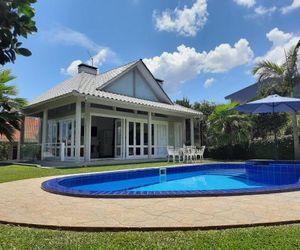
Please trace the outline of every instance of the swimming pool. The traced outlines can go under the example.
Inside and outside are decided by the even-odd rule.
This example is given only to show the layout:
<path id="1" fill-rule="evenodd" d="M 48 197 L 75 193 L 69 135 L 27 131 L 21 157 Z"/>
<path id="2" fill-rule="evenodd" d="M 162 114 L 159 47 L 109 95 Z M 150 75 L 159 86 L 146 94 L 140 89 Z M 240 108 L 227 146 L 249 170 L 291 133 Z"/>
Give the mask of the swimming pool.
<path id="1" fill-rule="evenodd" d="M 265 193 L 287 191 L 300 190 L 300 162 L 282 161 L 249 161 L 242 164 L 209 164 L 154 168 L 99 173 L 69 176 L 51 179 L 42 183 L 42 189 L 49 192 L 67 195 L 85 197 L 113 197 L 117 198 L 124 197 L 181 197 L 204 196 L 233 195 Z"/>

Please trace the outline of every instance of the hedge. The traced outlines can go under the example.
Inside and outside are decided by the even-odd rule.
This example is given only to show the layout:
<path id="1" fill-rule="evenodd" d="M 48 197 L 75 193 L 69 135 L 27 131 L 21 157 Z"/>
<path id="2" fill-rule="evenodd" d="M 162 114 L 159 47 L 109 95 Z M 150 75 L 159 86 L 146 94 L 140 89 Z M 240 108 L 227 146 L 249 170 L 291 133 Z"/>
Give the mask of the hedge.
<path id="1" fill-rule="evenodd" d="M 204 156 L 210 158 L 222 160 L 230 160 L 237 159 L 235 160 L 258 159 L 275 159 L 275 154 L 274 141 L 272 137 L 267 139 L 257 139 L 252 141 L 248 143 L 222 146 L 218 147 L 208 147 L 207 151 L 206 151 Z M 278 158 L 284 160 L 294 159 L 293 136 L 286 136 L 284 137 L 278 138 Z"/>
<path id="2" fill-rule="evenodd" d="M 11 144 L 8 142 L 0 142 L 0 161 L 7 160 L 9 159 L 9 155 L 11 150 L 12 144 Z"/>

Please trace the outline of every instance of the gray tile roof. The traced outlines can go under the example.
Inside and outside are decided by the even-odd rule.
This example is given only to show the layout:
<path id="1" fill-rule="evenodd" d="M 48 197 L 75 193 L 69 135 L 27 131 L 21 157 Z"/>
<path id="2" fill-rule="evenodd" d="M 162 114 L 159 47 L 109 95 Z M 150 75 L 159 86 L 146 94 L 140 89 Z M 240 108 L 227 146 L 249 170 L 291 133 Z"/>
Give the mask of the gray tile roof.
<path id="1" fill-rule="evenodd" d="M 128 69 L 140 61 L 135 61 L 112 70 L 103 73 L 98 75 L 94 75 L 83 72 L 65 81 L 49 90 L 29 103 L 28 107 L 34 105 L 65 95 L 70 94 L 75 92 L 79 94 L 86 95 L 118 101 L 146 106 L 156 108 L 163 109 L 169 111 L 180 112 L 193 115 L 201 115 L 201 113 L 197 111 L 175 104 L 169 104 L 158 102 L 151 101 L 133 97 L 112 93 L 104 91 L 98 90 L 101 86 L 111 80 L 112 80 L 120 74 Z"/>
<path id="2" fill-rule="evenodd" d="M 260 85 L 266 85 L 274 83 L 278 82 L 277 83 L 281 81 L 281 79 L 271 78 L 270 79 L 266 79 L 260 82 L 257 82 L 226 96 L 225 99 L 235 101 L 237 101 L 241 103 L 245 103 L 252 100 L 258 95 L 259 91 Z M 300 96 L 300 84 L 297 84 L 294 89 L 294 93 L 295 97 L 299 98 Z"/>

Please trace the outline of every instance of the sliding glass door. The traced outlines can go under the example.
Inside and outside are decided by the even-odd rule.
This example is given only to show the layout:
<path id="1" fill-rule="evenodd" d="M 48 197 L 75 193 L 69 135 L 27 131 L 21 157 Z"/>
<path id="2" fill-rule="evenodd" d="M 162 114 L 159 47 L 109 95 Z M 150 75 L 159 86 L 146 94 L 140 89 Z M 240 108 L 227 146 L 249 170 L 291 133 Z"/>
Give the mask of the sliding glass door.
<path id="1" fill-rule="evenodd" d="M 74 133 L 75 133 L 74 128 L 74 121 L 72 120 L 64 120 L 66 121 L 61 121 L 61 142 L 65 144 L 65 157 L 70 158 L 74 157 L 75 152 Z"/>
<path id="2" fill-rule="evenodd" d="M 54 120 L 50 120 L 48 123 L 48 129 L 47 148 L 52 152 L 53 156 L 57 156 L 58 157 L 60 153 L 60 144 L 63 143 L 65 144 L 65 157 L 68 158 L 73 158 L 74 156 L 75 151 L 74 132 L 75 134 L 74 125 L 75 121 L 72 119 L 68 119 L 70 120 L 62 120 L 58 121 Z"/>
<path id="3" fill-rule="evenodd" d="M 123 127 L 124 121 L 125 120 L 117 119 L 115 121 L 115 151 L 114 149 L 115 154 L 115 158 L 119 158 L 123 157 L 123 135 L 124 131 Z"/>
<path id="4" fill-rule="evenodd" d="M 148 128 L 148 123 L 141 121 L 127 121 L 127 157 L 131 158 L 146 157 L 148 156 L 148 145 L 149 141 Z M 163 156 L 166 154 L 166 150 L 168 139 L 168 127 L 167 122 L 156 122 L 153 124 L 151 124 L 151 136 L 152 134 L 151 141 L 151 154 L 154 156 Z"/>
<path id="5" fill-rule="evenodd" d="M 167 153 L 168 135 L 168 128 L 167 124 L 156 124 L 156 129 L 155 138 L 156 136 L 155 145 L 155 151 L 157 156 L 165 156 Z"/>
<path id="6" fill-rule="evenodd" d="M 143 123 L 139 122 L 129 121 L 127 127 L 128 125 L 128 130 L 127 128 L 128 134 L 128 156 L 131 157 L 137 156 L 138 157 L 143 155 L 143 150 L 144 150 L 142 138 L 143 138 L 143 126 L 142 128 Z"/>

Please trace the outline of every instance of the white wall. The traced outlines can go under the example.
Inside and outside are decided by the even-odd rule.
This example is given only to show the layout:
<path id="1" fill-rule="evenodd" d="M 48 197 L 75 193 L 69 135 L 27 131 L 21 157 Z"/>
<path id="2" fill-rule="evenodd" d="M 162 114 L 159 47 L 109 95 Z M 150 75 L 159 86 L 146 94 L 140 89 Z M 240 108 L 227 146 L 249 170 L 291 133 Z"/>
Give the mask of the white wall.
<path id="1" fill-rule="evenodd" d="M 139 98 L 154 101 L 158 101 L 158 99 L 155 94 L 154 92 L 149 85 L 144 79 L 138 71 L 137 71 L 135 75 L 135 94 L 137 98 Z"/>
<path id="2" fill-rule="evenodd" d="M 112 83 L 108 85 L 105 89 L 106 91 L 119 94 L 135 97 L 148 100 L 154 101 L 158 101 L 158 99 L 154 92 L 147 81 L 142 77 L 141 73 L 139 73 L 137 69 L 133 69 Z"/>
<path id="3" fill-rule="evenodd" d="M 134 72 L 130 71 L 112 83 L 108 85 L 105 89 L 106 91 L 119 94 L 130 96 L 134 96 L 133 81 L 133 73 Z"/>

